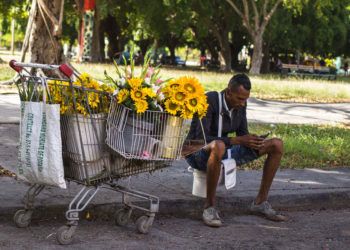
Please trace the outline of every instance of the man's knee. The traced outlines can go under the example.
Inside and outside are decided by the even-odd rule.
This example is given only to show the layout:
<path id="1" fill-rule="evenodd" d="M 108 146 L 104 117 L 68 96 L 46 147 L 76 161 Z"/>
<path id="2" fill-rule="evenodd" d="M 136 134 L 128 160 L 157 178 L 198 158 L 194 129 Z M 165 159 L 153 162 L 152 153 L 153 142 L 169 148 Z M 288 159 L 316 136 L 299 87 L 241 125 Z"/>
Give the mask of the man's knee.
<path id="1" fill-rule="evenodd" d="M 281 139 L 277 138 L 273 138 L 272 141 L 272 151 L 273 153 L 282 155 L 283 153 L 283 141 Z"/>
<path id="2" fill-rule="evenodd" d="M 223 141 L 219 140 L 215 140 L 210 143 L 210 149 L 211 153 L 215 154 L 215 156 L 219 157 L 217 158 L 222 158 L 225 152 L 225 145 Z"/>

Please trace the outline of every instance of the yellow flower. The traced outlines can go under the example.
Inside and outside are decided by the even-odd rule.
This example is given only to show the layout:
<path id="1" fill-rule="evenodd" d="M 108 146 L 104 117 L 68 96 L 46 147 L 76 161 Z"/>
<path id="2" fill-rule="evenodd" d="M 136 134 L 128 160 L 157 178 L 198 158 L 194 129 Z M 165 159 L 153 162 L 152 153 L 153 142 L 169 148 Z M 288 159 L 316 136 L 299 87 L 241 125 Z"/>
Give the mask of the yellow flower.
<path id="1" fill-rule="evenodd" d="M 153 98 L 156 97 L 156 93 L 154 93 L 154 91 L 150 88 L 142 88 L 142 90 L 145 95 L 151 97 L 149 98 Z"/>
<path id="2" fill-rule="evenodd" d="M 171 102 L 173 101 L 169 99 L 165 101 L 165 108 L 168 113 L 172 115 L 176 115 L 179 109 L 179 105 L 173 102 Z"/>
<path id="3" fill-rule="evenodd" d="M 197 111 L 199 118 L 203 118 L 206 114 L 208 107 L 208 103 L 206 102 L 206 98 L 204 102 L 199 103 L 198 107 L 198 111 Z"/>
<path id="4" fill-rule="evenodd" d="M 204 90 L 197 79 L 193 77 L 186 77 L 186 76 L 178 79 L 178 82 L 183 86 L 183 90 L 187 92 L 186 93 L 190 95 L 190 96 L 197 97 L 200 95 L 204 94 Z"/>
<path id="5" fill-rule="evenodd" d="M 199 101 L 195 98 L 191 98 L 193 99 L 189 99 L 186 103 L 186 107 L 191 111 L 194 112 L 198 111 Z"/>
<path id="6" fill-rule="evenodd" d="M 90 107 L 93 108 L 97 108 L 99 103 L 100 103 L 99 97 L 98 93 L 93 92 L 89 92 L 88 95 L 88 102 Z"/>
<path id="7" fill-rule="evenodd" d="M 111 86 L 106 84 L 103 84 L 100 86 L 103 91 L 109 93 L 113 93 L 115 89 Z"/>
<path id="8" fill-rule="evenodd" d="M 122 90 L 118 92 L 117 97 L 117 103 L 119 103 L 119 104 L 123 102 L 128 98 L 130 93 L 129 92 L 127 89 L 122 89 Z"/>
<path id="9" fill-rule="evenodd" d="M 179 88 L 180 87 L 180 83 L 176 80 L 171 80 L 167 85 L 166 87 L 170 88 L 168 89 L 172 89 L 174 90 Z"/>
<path id="10" fill-rule="evenodd" d="M 77 103 L 76 107 L 77 111 L 85 116 L 88 115 L 88 114 L 84 106 L 79 103 Z"/>
<path id="11" fill-rule="evenodd" d="M 147 109 L 148 108 L 148 104 L 147 102 L 143 100 L 138 100 L 140 101 L 135 101 L 136 112 L 139 113 L 144 113 Z"/>
<path id="12" fill-rule="evenodd" d="M 191 119 L 193 118 L 193 114 L 195 114 L 185 106 L 182 111 L 180 116 L 185 119 Z"/>
<path id="13" fill-rule="evenodd" d="M 90 81 L 85 83 L 84 81 L 84 83 L 86 88 L 88 88 L 96 90 L 100 90 L 100 85 L 96 80 L 90 79 Z"/>
<path id="14" fill-rule="evenodd" d="M 64 105 L 60 105 L 60 114 L 65 114 L 67 112 L 68 108 L 68 107 Z"/>
<path id="15" fill-rule="evenodd" d="M 173 100 L 171 101 L 178 104 L 183 105 L 187 98 L 187 96 L 185 92 L 183 91 L 174 91 L 172 94 L 171 98 L 169 99 Z"/>
<path id="16" fill-rule="evenodd" d="M 128 79 L 127 81 L 130 87 L 136 89 L 134 88 L 139 88 L 141 85 L 143 81 L 143 79 L 139 78 L 130 78 L 132 79 Z"/>
<path id="17" fill-rule="evenodd" d="M 141 89 L 132 89 L 130 92 L 131 97 L 135 102 L 141 100 L 145 99 L 146 97 L 146 93 Z"/>

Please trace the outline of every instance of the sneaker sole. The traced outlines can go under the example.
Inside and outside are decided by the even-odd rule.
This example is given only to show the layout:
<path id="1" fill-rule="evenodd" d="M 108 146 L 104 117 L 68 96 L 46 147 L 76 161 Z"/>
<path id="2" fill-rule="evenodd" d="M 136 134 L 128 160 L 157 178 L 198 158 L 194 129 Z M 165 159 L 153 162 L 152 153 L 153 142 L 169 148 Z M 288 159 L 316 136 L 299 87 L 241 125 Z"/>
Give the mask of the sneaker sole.
<path id="1" fill-rule="evenodd" d="M 281 215 L 267 215 L 263 213 L 260 212 L 250 211 L 250 214 L 255 215 L 260 217 L 264 217 L 264 218 L 272 221 L 279 222 L 287 221 L 289 219 L 285 216 Z"/>
<path id="2" fill-rule="evenodd" d="M 203 223 L 208 226 L 210 227 L 214 227 L 217 228 L 222 226 L 222 222 L 218 221 L 219 222 L 210 222 L 203 220 Z"/>

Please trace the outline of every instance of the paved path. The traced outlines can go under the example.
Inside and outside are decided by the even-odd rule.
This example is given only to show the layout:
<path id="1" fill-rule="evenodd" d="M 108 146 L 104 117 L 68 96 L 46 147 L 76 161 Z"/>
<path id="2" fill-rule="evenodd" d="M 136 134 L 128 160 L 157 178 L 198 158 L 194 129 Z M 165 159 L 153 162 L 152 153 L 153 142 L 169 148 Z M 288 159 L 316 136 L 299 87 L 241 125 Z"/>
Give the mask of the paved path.
<path id="1" fill-rule="evenodd" d="M 346 123 L 350 123 L 350 103 L 336 104 L 308 104 L 290 103 L 267 101 L 258 100 L 250 97 L 248 105 L 248 120 L 261 123 L 280 123 L 303 124 L 325 124 Z M 0 123 L 19 123 L 19 99 L 18 95 L 10 94 L 8 95 L 0 95 Z"/>

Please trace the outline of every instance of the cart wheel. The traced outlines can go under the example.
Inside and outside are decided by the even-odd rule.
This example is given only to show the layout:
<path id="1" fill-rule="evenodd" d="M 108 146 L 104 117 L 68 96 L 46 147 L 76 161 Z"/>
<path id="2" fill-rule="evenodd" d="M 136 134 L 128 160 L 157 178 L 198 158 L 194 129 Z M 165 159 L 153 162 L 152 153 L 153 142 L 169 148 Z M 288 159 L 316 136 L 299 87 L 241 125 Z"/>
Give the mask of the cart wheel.
<path id="1" fill-rule="evenodd" d="M 116 225 L 122 226 L 126 226 L 129 221 L 131 214 L 131 209 L 129 208 L 122 208 L 116 212 L 114 218 L 115 216 L 115 221 Z"/>
<path id="2" fill-rule="evenodd" d="M 152 225 L 153 224 L 149 223 L 150 218 L 147 216 L 142 216 L 138 218 L 136 222 L 137 229 L 140 233 L 145 234 L 147 234 L 148 233 L 150 228 Z"/>
<path id="3" fill-rule="evenodd" d="M 73 239 L 73 237 L 75 230 L 72 230 L 71 226 L 63 226 L 59 228 L 56 234 L 56 238 L 59 243 L 59 244 L 63 245 L 67 245 L 71 243 Z"/>
<path id="4" fill-rule="evenodd" d="M 32 211 L 28 210 L 19 210 L 15 213 L 14 217 L 14 221 L 17 227 L 22 228 L 28 227 L 31 221 L 32 213 Z"/>

